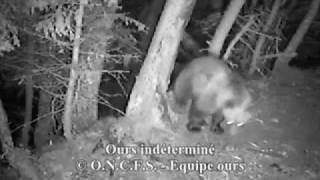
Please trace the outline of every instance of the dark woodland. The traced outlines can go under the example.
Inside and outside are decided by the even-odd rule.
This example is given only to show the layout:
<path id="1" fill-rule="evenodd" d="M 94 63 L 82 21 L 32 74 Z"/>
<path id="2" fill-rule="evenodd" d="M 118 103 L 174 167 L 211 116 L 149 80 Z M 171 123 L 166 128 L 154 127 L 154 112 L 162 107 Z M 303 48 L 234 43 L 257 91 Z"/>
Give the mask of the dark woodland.
<path id="1" fill-rule="evenodd" d="M 266 179 L 293 180 L 320 180 L 320 0 L 96 0 L 0 0 L 0 180 L 78 180 L 83 179 L 102 180 L 167 180 L 212 180 L 262 180 Z"/>

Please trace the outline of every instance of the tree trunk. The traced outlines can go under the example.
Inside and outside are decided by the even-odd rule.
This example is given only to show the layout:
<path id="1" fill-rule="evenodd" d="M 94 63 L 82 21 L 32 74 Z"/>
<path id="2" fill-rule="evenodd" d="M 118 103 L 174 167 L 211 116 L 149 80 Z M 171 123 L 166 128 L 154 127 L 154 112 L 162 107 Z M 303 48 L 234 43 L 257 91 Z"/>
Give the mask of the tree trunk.
<path id="1" fill-rule="evenodd" d="M 14 148 L 14 145 L 11 134 L 8 124 L 8 120 L 7 115 L 3 106 L 2 101 L 1 99 L 0 102 L 0 140 L 3 150 L 3 152 L 7 152 L 5 150 Z"/>
<path id="2" fill-rule="evenodd" d="M 0 139 L 2 150 L 4 153 L 1 158 L 5 157 L 8 161 L 10 165 L 18 170 L 23 179 L 39 180 L 43 179 L 41 172 L 37 167 L 33 161 L 31 159 L 27 152 L 22 149 L 18 149 L 14 148 L 14 144 L 13 143 L 11 133 L 8 124 L 8 119 L 1 100 L 0 101 Z"/>
<path id="3" fill-rule="evenodd" d="M 28 147 L 30 140 L 30 134 L 32 118 L 33 112 L 32 113 L 33 107 L 33 99 L 34 95 L 33 86 L 34 84 L 32 76 L 32 69 L 31 65 L 27 65 L 26 67 L 26 71 L 25 90 L 25 107 L 24 122 L 24 126 L 22 130 L 22 143 L 24 147 Z M 30 62 L 34 60 L 32 54 L 31 56 L 31 52 L 33 48 L 33 41 L 29 35 L 27 38 L 27 44 L 28 54 L 26 59 L 29 63 Z"/>
<path id="4" fill-rule="evenodd" d="M 300 78 L 299 71 L 289 67 L 288 64 L 292 57 L 291 54 L 294 54 L 299 45 L 303 39 L 303 38 L 310 26 L 313 20 L 316 16 L 319 8 L 320 0 L 313 0 L 311 4 L 310 3 L 310 8 L 304 19 L 299 26 L 296 32 L 291 39 L 284 52 L 284 54 L 289 56 L 280 56 L 276 61 L 274 69 L 273 74 L 278 82 L 282 82 L 283 83 L 288 82 L 290 83 L 295 81 Z"/>
<path id="5" fill-rule="evenodd" d="M 220 55 L 220 52 L 222 48 L 224 42 L 227 36 L 230 31 L 233 24 L 237 16 L 245 2 L 245 0 L 232 0 L 229 5 L 218 27 L 217 28 L 214 36 L 210 43 L 208 50 L 209 52 L 213 54 Z"/>
<path id="6" fill-rule="evenodd" d="M 153 130 L 153 128 L 160 128 L 164 126 L 161 120 L 161 112 L 157 108 L 159 104 L 159 100 L 157 95 L 165 93 L 168 86 L 170 74 L 173 68 L 177 50 L 185 28 L 192 12 L 196 0 L 168 0 L 166 3 L 148 52 L 147 56 L 141 69 L 135 85 L 131 94 L 129 104 L 128 104 L 126 117 L 130 118 L 132 126 L 128 125 L 131 132 L 130 134 L 136 139 L 134 140 L 145 142 L 151 139 Z"/>
<path id="7" fill-rule="evenodd" d="M 157 25 L 159 17 L 161 14 L 165 1 L 166 0 L 152 0 L 151 5 L 149 3 L 145 5 L 143 12 L 146 12 L 141 15 L 140 20 L 143 23 L 148 27 L 148 31 L 147 34 L 145 34 L 143 33 L 141 41 L 141 47 L 144 52 L 146 52 L 149 46 L 149 45 L 154 33 L 156 25 Z"/>
<path id="8" fill-rule="evenodd" d="M 257 68 L 258 63 L 258 59 L 260 56 L 262 49 L 263 51 L 263 47 L 265 40 L 265 36 L 263 35 L 261 35 L 258 40 L 255 48 L 250 66 L 249 73 L 251 75 L 254 73 Z M 272 25 L 280 8 L 281 2 L 281 0 L 275 0 L 273 5 L 272 10 L 268 18 L 265 27 L 264 25 L 263 32 L 261 33 L 265 34 L 268 33 L 268 32 Z"/>
<path id="9" fill-rule="evenodd" d="M 73 48 L 72 61 L 70 73 L 70 78 L 65 99 L 65 106 L 64 108 L 65 110 L 63 118 L 64 135 L 67 139 L 71 139 L 72 137 L 72 132 L 71 134 L 72 126 L 72 117 L 73 113 L 74 97 L 74 93 L 76 85 L 76 82 L 78 78 L 78 74 L 76 70 L 74 69 L 78 67 L 80 44 L 80 42 L 81 33 L 83 14 L 84 14 L 84 6 L 85 0 L 81 0 L 79 10 L 77 14 L 76 21 L 76 26 L 74 42 Z"/>
<path id="10" fill-rule="evenodd" d="M 94 59 L 92 56 L 93 61 L 84 63 L 88 57 L 80 56 L 82 67 L 87 70 L 79 73 L 78 85 L 78 89 L 74 97 L 74 103 L 73 105 L 74 109 L 74 113 L 72 119 L 74 120 L 73 122 L 74 130 L 77 132 L 81 132 L 89 127 L 98 119 L 98 102 L 99 88 L 101 79 L 103 63 L 103 58 L 98 58 Z M 103 50 L 105 50 L 106 46 L 106 41 L 105 44 L 100 46 L 101 50 L 98 54 L 103 54 Z"/>
<path id="11" fill-rule="evenodd" d="M 107 22 L 103 16 L 95 19 L 84 18 L 84 7 L 87 2 L 86 0 L 81 0 L 80 3 L 79 11 L 76 23 L 77 25 L 73 53 L 73 62 L 72 67 L 78 71 L 70 70 L 75 74 L 71 74 L 70 83 L 68 89 L 68 98 L 71 98 L 71 102 L 67 101 L 70 107 L 66 107 L 68 111 L 65 112 L 64 122 L 65 128 L 65 136 L 70 139 L 72 137 L 71 130 L 75 133 L 79 133 L 89 128 L 98 118 L 98 100 L 100 83 L 105 57 L 104 55 L 108 46 L 111 42 L 107 39 L 111 39 L 110 29 L 113 25 L 113 21 Z M 95 22 L 89 22 L 95 25 L 82 31 L 81 30 L 82 20 L 96 21 Z M 94 9 L 86 8 L 85 10 L 86 14 L 93 13 Z M 82 42 L 80 47 L 80 38 L 82 35 Z M 80 50 L 85 53 L 79 54 Z M 105 24 L 109 23 L 108 26 Z M 115 11 L 116 9 L 111 10 Z"/>
<path id="12" fill-rule="evenodd" d="M 38 118 L 41 118 L 37 121 L 34 134 L 34 140 L 35 146 L 38 150 L 39 149 L 45 145 L 48 145 L 48 143 L 51 137 L 50 138 L 50 133 L 52 133 L 51 118 L 50 113 L 51 97 L 47 93 L 42 90 L 40 90 L 39 95 L 38 114 Z"/>

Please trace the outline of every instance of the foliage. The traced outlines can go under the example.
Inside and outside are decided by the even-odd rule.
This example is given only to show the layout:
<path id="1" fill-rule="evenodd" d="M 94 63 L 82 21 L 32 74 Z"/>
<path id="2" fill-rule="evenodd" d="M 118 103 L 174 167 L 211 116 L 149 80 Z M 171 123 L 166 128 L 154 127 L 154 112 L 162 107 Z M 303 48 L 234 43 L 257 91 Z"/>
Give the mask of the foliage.
<path id="1" fill-rule="evenodd" d="M 74 28 L 75 16 L 77 13 L 79 4 L 75 3 L 75 1 L 56 1 L 52 4 L 46 3 L 38 4 L 34 7 L 32 7 L 32 11 L 37 8 L 44 14 L 42 20 L 37 23 L 35 27 L 38 32 L 43 32 L 46 37 L 55 40 L 57 40 L 62 37 L 68 39 L 72 41 L 74 38 Z M 86 14 L 85 21 L 82 28 L 89 30 L 93 28 L 98 28 L 98 26 L 103 28 L 107 31 L 111 29 L 115 24 L 116 20 L 120 20 L 127 26 L 132 24 L 136 26 L 138 31 L 144 30 L 145 26 L 141 23 L 129 17 L 122 13 L 118 13 L 120 7 L 116 3 L 112 3 L 108 0 L 106 4 L 100 1 L 93 0 L 88 2 L 87 8 L 88 6 L 87 12 L 91 12 Z M 118 27 L 122 33 L 125 28 L 121 29 Z"/>
<path id="2" fill-rule="evenodd" d="M 74 37 L 75 21 L 75 17 L 78 11 L 79 1 L 69 0 L 11 0 L 0 6 L 1 13 L 0 16 L 0 54 L 11 51 L 22 42 L 23 46 L 1 60 L 6 68 L 10 67 L 10 72 L 14 79 L 18 79 L 23 82 L 26 64 L 32 69 L 34 83 L 34 87 L 48 93 L 52 98 L 52 105 L 50 115 L 55 121 L 60 118 L 64 101 L 64 95 L 68 78 L 69 65 L 71 60 L 72 48 Z M 105 68 L 106 73 L 117 79 L 118 84 L 125 77 L 121 74 L 131 61 L 139 58 L 140 51 L 136 47 L 137 42 L 133 34 L 146 29 L 143 24 L 127 16 L 118 5 L 116 0 L 90 0 L 85 7 L 85 14 L 82 25 L 83 33 L 81 37 L 81 55 L 103 56 L 107 64 Z M 101 51 L 100 43 L 107 43 L 107 47 Z M 40 119 L 44 117 L 37 117 L 34 122 Z M 5 12 L 7 6 L 11 8 Z M 31 58 L 24 58 L 31 54 Z M 31 46 L 28 45 L 31 40 Z M 116 65 L 118 69 L 115 70 Z"/>
<path id="3" fill-rule="evenodd" d="M 17 28 L 14 24 L 0 13 L 0 52 L 0 56 L 3 56 L 3 52 L 9 52 L 13 50 L 14 50 L 15 46 L 20 46 L 20 42 L 18 36 L 18 32 Z"/>

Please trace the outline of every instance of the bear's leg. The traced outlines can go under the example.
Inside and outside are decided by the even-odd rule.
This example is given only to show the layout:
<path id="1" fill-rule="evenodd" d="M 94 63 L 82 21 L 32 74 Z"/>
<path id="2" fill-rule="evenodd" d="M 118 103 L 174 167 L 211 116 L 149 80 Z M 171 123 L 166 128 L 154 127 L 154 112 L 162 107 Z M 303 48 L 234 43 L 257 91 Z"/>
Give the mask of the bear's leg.
<path id="1" fill-rule="evenodd" d="M 224 116 L 221 110 L 218 111 L 212 114 L 212 118 L 210 128 L 211 131 L 216 134 L 220 134 L 224 133 L 224 129 L 221 127 L 221 123 L 224 119 Z"/>
<path id="2" fill-rule="evenodd" d="M 196 132 L 201 131 L 202 127 L 208 124 L 206 122 L 205 120 L 206 114 L 201 111 L 196 105 L 195 101 L 193 99 L 188 113 L 188 119 L 189 119 L 187 124 L 187 128 L 189 131 L 193 131 Z"/>

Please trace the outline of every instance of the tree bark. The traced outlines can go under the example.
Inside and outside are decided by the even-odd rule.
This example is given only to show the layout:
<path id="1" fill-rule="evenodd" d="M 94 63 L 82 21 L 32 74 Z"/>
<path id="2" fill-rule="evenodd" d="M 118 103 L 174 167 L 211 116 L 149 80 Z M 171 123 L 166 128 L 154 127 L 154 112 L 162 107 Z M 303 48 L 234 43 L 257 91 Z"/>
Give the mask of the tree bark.
<path id="1" fill-rule="evenodd" d="M 10 149 L 11 149 L 15 146 L 14 145 L 11 134 L 8 124 L 8 120 L 7 115 L 3 106 L 2 101 L 1 99 L 0 102 L 0 136 L 1 142 L 0 140 L 3 150 Z"/>
<path id="2" fill-rule="evenodd" d="M 32 118 L 33 99 L 34 92 L 33 91 L 33 81 L 31 73 L 31 69 L 26 76 L 25 89 L 25 108 L 24 121 L 24 125 L 22 131 L 22 143 L 24 147 L 28 147 L 30 139 L 30 134 Z"/>
<path id="3" fill-rule="evenodd" d="M 292 57 L 290 54 L 294 54 L 300 43 L 302 42 L 303 38 L 307 32 L 313 20 L 316 16 L 319 8 L 320 0 L 313 0 L 311 4 L 310 3 L 310 8 L 308 12 L 299 26 L 296 32 L 291 39 L 284 52 L 284 54 L 288 54 L 290 56 L 280 56 L 276 61 L 274 69 L 273 74 L 278 82 L 292 82 L 296 81 L 299 77 L 299 73 L 298 71 L 294 69 L 289 67 L 288 64 Z"/>
<path id="4" fill-rule="evenodd" d="M 25 75 L 26 73 L 25 86 L 25 108 L 24 121 L 24 125 L 22 131 L 22 143 L 24 147 L 28 147 L 30 140 L 30 134 L 31 126 L 33 111 L 33 101 L 34 93 L 33 89 L 34 83 L 32 75 L 33 75 L 32 70 L 32 66 L 28 64 L 26 66 L 26 70 Z M 31 53 L 34 48 L 34 45 L 33 40 L 30 35 L 27 35 L 27 48 L 28 52 L 27 56 L 26 61 L 30 63 L 34 60 L 33 56 Z"/>
<path id="5" fill-rule="evenodd" d="M 49 115 L 50 113 L 51 98 L 49 94 L 48 94 L 42 90 L 40 90 L 39 95 L 38 114 L 38 118 L 41 118 L 37 121 L 34 133 L 34 143 L 36 148 L 39 149 L 45 145 L 48 145 L 48 143 L 51 137 L 50 136 L 51 132 L 52 133 L 51 119 Z"/>
<path id="6" fill-rule="evenodd" d="M 81 0 L 80 2 L 80 6 L 77 14 L 76 21 L 76 26 L 74 42 L 73 48 L 72 61 L 70 73 L 70 77 L 66 95 L 65 100 L 65 106 L 64 108 L 65 110 L 63 118 L 64 135 L 67 139 L 71 139 L 72 137 L 72 132 L 71 134 L 72 126 L 73 105 L 74 103 L 74 93 L 76 85 L 76 82 L 78 78 L 78 74 L 75 68 L 78 67 L 79 56 L 80 46 L 80 41 L 83 15 L 84 13 L 84 6 L 85 0 Z"/>
<path id="7" fill-rule="evenodd" d="M 229 5 L 218 27 L 217 28 L 214 36 L 210 43 L 208 50 L 209 52 L 213 54 L 220 55 L 220 52 L 223 46 L 223 44 L 227 36 L 230 31 L 235 20 L 237 16 L 245 2 L 245 0 L 232 0 Z"/>
<path id="8" fill-rule="evenodd" d="M 98 102 L 99 88 L 101 79 L 103 63 L 103 58 L 97 58 L 90 62 L 83 63 L 87 60 L 86 56 L 80 56 L 82 67 L 87 70 L 79 73 L 78 85 L 78 89 L 75 94 L 73 108 L 74 106 L 73 122 L 74 130 L 77 132 L 81 132 L 91 126 L 98 118 Z M 103 46 L 99 43 L 101 50 L 98 54 L 103 54 L 103 50 L 107 47 L 106 42 Z"/>
<path id="9" fill-rule="evenodd" d="M 150 4 L 147 4 L 144 8 L 148 10 L 143 10 L 148 12 L 142 14 L 142 17 L 140 17 L 141 22 L 145 24 L 148 28 L 148 30 L 147 34 L 142 33 L 141 43 L 141 47 L 144 52 L 146 52 L 148 49 L 149 45 L 154 33 L 156 25 L 157 25 L 159 17 L 161 14 L 165 0 L 154 0 L 151 2 L 151 6 Z"/>
<path id="10" fill-rule="evenodd" d="M 182 37 L 185 26 L 186 26 L 192 12 L 196 0 L 168 0 L 165 5 L 164 10 L 160 18 L 157 28 L 150 46 L 148 52 L 147 56 L 141 69 L 135 85 L 131 94 L 129 103 L 127 109 L 126 115 L 131 121 L 132 126 L 130 126 L 131 134 L 136 140 L 144 142 L 148 141 L 152 136 L 152 128 L 161 128 L 162 125 L 161 120 L 161 114 L 157 108 L 159 104 L 157 93 L 164 94 L 168 86 L 170 74 L 172 71 L 179 44 Z"/>

